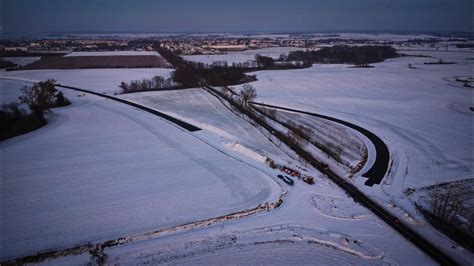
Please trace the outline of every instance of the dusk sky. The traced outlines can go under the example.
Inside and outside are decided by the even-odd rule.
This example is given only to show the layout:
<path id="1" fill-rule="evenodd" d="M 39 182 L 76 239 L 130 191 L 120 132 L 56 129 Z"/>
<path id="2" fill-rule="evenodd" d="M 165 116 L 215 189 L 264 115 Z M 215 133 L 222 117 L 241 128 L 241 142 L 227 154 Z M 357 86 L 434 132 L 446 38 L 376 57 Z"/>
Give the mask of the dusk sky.
<path id="1" fill-rule="evenodd" d="M 210 0 L 91 0 L 1 0 L 1 25 L 4 33 L 31 33 L 81 31 L 202 32 L 283 31 L 392 30 L 419 31 L 473 31 L 473 0 L 267 0 L 240 0 L 236 1 Z"/>

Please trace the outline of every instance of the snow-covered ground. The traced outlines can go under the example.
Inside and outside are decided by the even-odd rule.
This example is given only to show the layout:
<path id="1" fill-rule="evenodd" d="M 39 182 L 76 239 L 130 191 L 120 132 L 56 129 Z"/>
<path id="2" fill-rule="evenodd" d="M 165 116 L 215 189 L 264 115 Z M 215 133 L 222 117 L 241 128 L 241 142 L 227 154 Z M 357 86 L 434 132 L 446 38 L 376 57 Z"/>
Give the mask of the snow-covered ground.
<path id="1" fill-rule="evenodd" d="M 264 165 L 255 154 L 261 151 L 285 158 L 285 154 L 271 144 L 259 133 L 201 89 L 183 91 L 130 94 L 123 97 L 144 103 L 201 126 L 204 130 L 192 134 L 196 139 L 157 118 L 106 100 L 97 100 L 93 96 L 77 97 L 76 93 L 66 93 L 74 101 L 72 106 L 56 109 L 47 126 L 28 134 L 2 143 L 2 156 L 6 157 L 2 174 L 2 210 L 6 218 L 2 228 L 2 257 L 35 253 L 44 249 L 66 247 L 145 232 L 169 225 L 202 219 L 235 209 L 243 209 L 274 197 L 280 190 L 263 172 L 274 177 L 279 173 Z M 161 237 L 141 240 L 117 247 L 105 249 L 108 262 L 135 263 L 178 263 L 205 262 L 262 263 L 279 259 L 274 263 L 310 263 L 319 262 L 325 264 L 350 262 L 371 263 L 407 263 L 428 264 L 431 260 L 368 211 L 355 203 L 343 192 L 314 170 L 309 169 L 316 178 L 316 184 L 311 187 L 297 179 L 294 189 L 280 182 L 284 189 L 290 190 L 281 207 L 268 213 L 264 212 L 248 218 L 212 225 L 201 229 L 172 233 Z M 48 264 L 85 264 L 91 259 L 88 253 L 44 262 Z M 227 182 L 238 186 L 236 193 L 226 186 Z M 253 170 L 245 165 L 252 165 L 264 172 Z M 22 161 L 30 162 L 26 168 Z M 224 152 L 218 154 L 214 148 Z M 224 154 L 237 158 L 233 160 Z"/>
<path id="2" fill-rule="evenodd" d="M 4 57 L 5 60 L 20 66 L 24 66 L 32 63 L 37 61 L 41 59 L 41 57 Z"/>
<path id="3" fill-rule="evenodd" d="M 205 55 L 191 55 L 183 56 L 184 59 L 189 61 L 200 62 L 208 64 L 212 64 L 214 62 L 223 61 L 227 61 L 228 64 L 237 63 L 241 63 L 251 61 L 255 61 L 255 55 L 267 56 L 275 59 L 279 58 L 281 54 L 287 55 L 290 51 L 304 50 L 303 48 L 289 47 L 274 47 L 270 48 L 240 51 L 234 52 L 229 52 L 225 54 Z"/>
<path id="4" fill-rule="evenodd" d="M 168 79 L 173 69 L 156 68 L 142 69 L 133 68 L 135 69 L 87 69 L 65 70 L 31 70 L 17 71 L 1 72 L 0 78 L 5 77 L 17 78 L 38 81 L 49 79 L 54 79 L 60 83 L 66 85 L 74 86 L 91 90 L 101 93 L 106 93 L 111 95 L 120 91 L 118 87 L 122 81 L 129 82 L 133 80 L 150 79 L 157 75 Z"/>
<path id="5" fill-rule="evenodd" d="M 433 261 L 368 211 L 347 197 L 345 193 L 323 178 L 317 179 L 313 187 L 298 181 L 290 190 L 282 206 L 270 212 L 264 212 L 248 218 L 226 223 L 217 224 L 198 230 L 170 234 L 159 237 L 142 240 L 104 250 L 107 257 L 106 262 L 113 264 L 213 264 L 252 265 L 256 264 L 295 265 L 382 264 L 401 265 L 433 265 Z M 46 264 L 56 263 L 65 264 L 84 264 L 90 261 L 90 256 L 72 256 L 66 258 L 46 262 Z M 314 196 L 338 202 L 331 212 L 325 207 L 321 208 L 313 202 Z M 334 215 L 340 207 L 344 210 L 343 215 Z M 326 205 L 325 201 L 317 202 Z"/>
<path id="6" fill-rule="evenodd" d="M 296 113 L 282 111 L 278 111 L 275 115 L 276 120 L 280 123 L 298 125 L 303 125 L 308 129 L 310 129 L 310 139 L 313 144 L 324 147 L 331 153 L 324 156 L 331 156 L 336 160 L 340 162 L 339 166 L 345 166 L 347 171 L 356 171 L 361 169 L 358 166 L 366 164 L 367 147 L 363 140 L 364 138 L 361 134 L 345 126 L 320 118 L 303 115 Z"/>
<path id="7" fill-rule="evenodd" d="M 435 36 L 426 34 L 402 34 L 380 33 L 338 33 L 338 36 L 331 36 L 331 34 L 314 34 L 316 39 L 347 39 L 360 40 L 360 39 L 364 40 L 385 41 L 406 41 L 412 39 L 419 39 L 436 38 Z"/>
<path id="8" fill-rule="evenodd" d="M 19 101 L 18 97 L 22 95 L 21 89 L 26 86 L 31 86 L 31 83 L 27 82 L 23 82 L 14 80 L 10 80 L 0 79 L 0 105 L 3 104 L 8 104 L 13 102 L 17 102 Z"/>
<path id="9" fill-rule="evenodd" d="M 34 132 L 0 143 L 2 162 L 2 217 L 2 258 L 33 253 L 50 248 L 68 247 L 83 243 L 107 240 L 249 208 L 274 198 L 283 189 L 289 192 L 280 208 L 228 222 L 222 222 L 198 229 L 185 230 L 139 240 L 104 250 L 108 263 L 225 264 L 256 264 L 263 263 L 288 264 L 407 264 L 426 265 L 434 262 L 369 211 L 359 205 L 314 169 L 305 169 L 315 177 L 315 185 L 309 186 L 297 178 L 292 188 L 274 177 L 281 172 L 271 169 L 262 162 L 265 156 L 272 156 L 296 168 L 302 167 L 292 153 L 271 143 L 264 134 L 233 113 L 212 96 L 200 89 L 179 91 L 148 92 L 119 96 L 144 104 L 201 127 L 203 130 L 190 134 L 139 110 L 90 96 L 77 97 L 77 93 L 67 93 L 74 105 L 54 110 L 46 126 Z M 473 91 L 453 81 L 453 76 L 472 77 L 472 61 L 464 60 L 472 54 L 434 53 L 434 57 L 458 62 L 454 65 L 423 65 L 434 58 L 407 57 L 388 60 L 370 69 L 349 68 L 345 65 L 319 65 L 300 70 L 255 72 L 259 81 L 253 83 L 257 90 L 259 101 L 335 116 L 371 130 L 386 142 L 393 157 L 391 170 L 380 186 L 364 187 L 364 178 L 354 177 L 357 186 L 380 201 L 425 235 L 434 236 L 435 243 L 449 247 L 451 254 L 465 264 L 472 262 L 472 254 L 453 244 L 427 227 L 403 193 L 408 188 L 419 188 L 442 182 L 472 178 L 473 113 L 468 108 L 473 105 Z M 153 77 L 158 70 L 121 70 L 25 71 L 2 72 L 1 76 L 41 80 L 53 78 L 64 84 L 112 94 L 120 82 Z M 49 261 L 45 264 L 86 264 L 90 259 L 88 253 Z M 410 62 L 416 69 L 407 68 Z M 14 95 L 12 90 L 4 95 Z M 369 148 L 369 158 L 374 151 Z"/>
<path id="10" fill-rule="evenodd" d="M 161 57 L 158 52 L 154 51 L 103 51 L 83 52 L 79 52 L 75 51 L 77 52 L 72 52 L 65 55 L 65 57 L 86 56 L 139 56 L 148 55 L 157 56 Z"/>
<path id="11" fill-rule="evenodd" d="M 73 103 L 71 106 L 55 109 L 49 117 L 47 125 L 33 132 L 1 142 L 1 208 L 2 212 L 1 227 L 1 260 L 92 242 L 109 240 L 133 234 L 226 214 L 256 206 L 278 196 L 280 189 L 267 175 L 214 149 L 189 133 L 155 116 L 122 104 L 88 95 L 79 97 L 74 93 L 64 90 Z"/>
<path id="12" fill-rule="evenodd" d="M 460 59 L 470 56 L 453 53 L 442 53 L 440 57 L 451 56 L 447 60 L 459 62 L 453 65 L 424 65 L 423 62 L 433 59 L 408 57 L 388 60 L 371 69 L 357 69 L 349 68 L 345 65 L 316 65 L 309 69 L 285 71 L 266 71 L 256 72 L 258 81 L 252 83 L 257 89 L 259 101 L 336 116 L 366 127 L 374 131 L 388 144 L 395 159 L 391 173 L 386 180 L 384 189 L 400 192 L 404 189 L 430 185 L 443 181 L 458 180 L 472 177 L 474 171 L 472 164 L 473 159 L 472 146 L 474 139 L 472 132 L 474 117 L 469 110 L 474 94 L 473 90 L 458 85 L 444 79 L 456 76 L 472 76 L 473 62 Z M 410 62 L 416 69 L 406 67 Z"/>
<path id="13" fill-rule="evenodd" d="M 235 151 L 251 159 L 262 162 L 264 161 L 266 156 L 291 162 L 291 157 L 282 150 L 276 145 L 270 142 L 265 135 L 250 124 L 243 118 L 237 116 L 228 109 L 216 98 L 203 89 L 202 88 L 175 91 L 147 92 L 129 94 L 121 95 L 122 98 L 131 100 L 157 109 L 175 117 L 179 117 L 183 120 L 198 126 L 203 129 L 210 132 L 216 136 L 217 144 L 223 148 Z"/>
<path id="14" fill-rule="evenodd" d="M 345 65 L 315 65 L 308 69 L 284 71 L 266 71 L 256 72 L 258 81 L 252 83 L 257 89 L 258 101 L 334 116 L 367 128 L 379 136 L 388 146 L 393 160 L 389 173 L 384 179 L 382 185 L 370 188 L 363 185 L 364 178 L 355 178 L 355 182 L 362 190 L 393 207 L 394 211 L 412 221 L 413 216 L 422 219 L 413 206 L 405 197 L 404 191 L 409 188 L 415 189 L 439 183 L 474 178 L 473 130 L 474 113 L 468 109 L 473 106 L 474 91 L 451 80 L 454 76 L 473 77 L 473 62 L 465 58 L 473 57 L 471 53 L 420 51 L 415 53 L 429 55 L 434 58 L 405 57 L 388 60 L 382 63 L 374 64 L 375 68 L 367 69 L 359 69 L 349 68 Z M 457 63 L 449 65 L 425 65 L 424 62 L 440 59 Z M 439 241 L 445 246 L 450 242 Z M 408 68 L 408 64 L 412 64 L 415 69 Z"/>

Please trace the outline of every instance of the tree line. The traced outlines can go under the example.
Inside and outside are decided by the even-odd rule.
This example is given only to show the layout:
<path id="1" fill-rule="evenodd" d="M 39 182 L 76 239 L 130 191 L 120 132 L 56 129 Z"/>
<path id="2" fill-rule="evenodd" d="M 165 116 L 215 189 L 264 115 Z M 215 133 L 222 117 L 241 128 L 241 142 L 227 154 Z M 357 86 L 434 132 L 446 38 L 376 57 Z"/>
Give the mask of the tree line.
<path id="1" fill-rule="evenodd" d="M 176 68 L 171 77 L 173 82 L 184 88 L 197 87 L 208 85 L 213 86 L 228 86 L 241 84 L 251 82 L 256 80 L 256 76 L 245 74 L 252 71 L 263 70 L 296 69 L 308 67 L 315 63 L 344 63 L 353 64 L 357 66 L 365 66 L 371 63 L 381 62 L 388 58 L 398 57 L 395 49 L 389 46 L 341 46 L 327 47 L 317 51 L 291 51 L 288 56 L 281 56 L 276 60 L 270 57 L 258 55 L 255 56 L 255 62 L 251 64 L 237 63 L 230 65 L 225 61 L 221 61 L 210 64 L 205 64 L 201 62 L 189 62 L 165 48 L 160 46 L 159 43 L 155 43 L 154 48 L 169 62 Z"/>
<path id="2" fill-rule="evenodd" d="M 258 70 L 281 69 L 291 69 L 305 67 L 301 64 L 295 64 L 291 62 L 286 63 L 282 62 L 276 63 L 273 58 L 264 56 L 256 55 L 255 63 L 234 63 L 231 65 L 224 61 L 214 64 L 205 64 L 201 62 L 192 62 L 184 60 L 183 58 L 167 49 L 157 44 L 153 47 L 169 62 L 177 69 L 172 74 L 173 81 L 180 84 L 185 88 L 202 86 L 206 85 L 215 86 L 225 86 L 236 85 L 256 81 L 256 77 L 253 75 L 249 75 L 245 73 Z"/>
<path id="3" fill-rule="evenodd" d="M 167 78 L 162 77 L 157 75 L 150 79 L 134 80 L 129 83 L 125 82 L 121 82 L 119 86 L 121 94 L 137 92 L 143 91 L 160 90 L 180 88 L 181 84 L 178 83 L 173 80 L 173 77 Z"/>
<path id="4" fill-rule="evenodd" d="M 325 47 L 317 51 L 293 51 L 289 53 L 287 60 L 292 61 L 302 61 L 306 63 L 342 64 L 353 64 L 357 66 L 367 65 L 367 64 L 380 62 L 390 58 L 398 57 L 398 55 L 393 47 L 387 46 L 344 46 Z"/>
<path id="5" fill-rule="evenodd" d="M 46 80 L 48 81 L 39 82 L 30 87 L 26 86 L 22 89 L 22 94 L 19 98 L 18 101 L 7 104 L 3 104 L 0 109 L 0 141 L 26 133 L 36 129 L 46 124 L 45 114 L 48 113 L 50 108 L 65 106 L 70 104 L 70 102 L 63 94 L 63 93 L 55 88 L 56 80 Z M 24 104 L 29 107 L 29 111 L 25 110 L 20 106 Z"/>

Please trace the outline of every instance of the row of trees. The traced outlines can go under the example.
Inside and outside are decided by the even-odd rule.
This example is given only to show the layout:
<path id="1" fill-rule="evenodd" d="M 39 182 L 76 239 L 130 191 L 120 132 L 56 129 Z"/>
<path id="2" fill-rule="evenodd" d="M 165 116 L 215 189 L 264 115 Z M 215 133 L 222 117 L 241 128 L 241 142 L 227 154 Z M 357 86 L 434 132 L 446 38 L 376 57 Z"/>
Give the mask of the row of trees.
<path id="1" fill-rule="evenodd" d="M 429 205 L 426 209 L 418 205 L 417 206 L 433 225 L 445 233 L 457 242 L 472 251 L 474 251 L 474 230 L 473 215 L 469 211 L 469 209 L 458 194 L 455 188 L 445 184 L 443 185 L 438 185 L 431 190 L 428 195 L 429 197 Z M 462 221 L 467 218 L 470 222 L 466 223 Z"/>
<path id="2" fill-rule="evenodd" d="M 49 108 L 64 106 L 70 104 L 70 101 L 64 96 L 62 92 L 55 89 L 55 80 L 48 80 L 43 82 L 39 82 L 30 87 L 24 87 L 18 101 L 8 104 L 2 105 L 0 111 L 0 140 L 7 139 L 18 135 L 23 134 L 38 128 L 46 124 L 45 113 L 49 112 Z M 22 109 L 20 105 L 25 105 L 29 107 L 29 111 Z"/>
<path id="3" fill-rule="evenodd" d="M 243 64 L 233 64 L 230 66 L 225 60 L 211 65 L 198 62 L 189 62 L 158 44 L 153 47 L 169 62 L 176 68 L 171 77 L 174 82 L 185 88 L 209 85 L 214 86 L 227 86 L 240 84 L 250 82 L 256 80 L 255 76 L 245 74 L 250 71 L 269 69 L 291 69 L 307 67 L 314 63 L 349 63 L 357 65 L 363 65 L 382 61 L 389 58 L 398 56 L 393 48 L 388 46 L 364 46 L 360 47 L 344 46 L 339 46 L 324 48 L 318 51 L 292 51 L 287 57 L 282 56 L 277 60 L 266 56 L 256 55 L 255 60 L 255 64 L 256 68 L 250 68 Z M 127 88 L 131 91 L 137 91 L 132 88 Z M 146 85 L 136 83 L 136 86 Z"/>
<path id="4" fill-rule="evenodd" d="M 246 68 L 257 69 L 258 65 L 256 61 L 235 62 L 231 64 L 224 60 L 219 60 L 221 61 L 215 61 L 210 64 L 201 62 L 197 62 L 189 61 L 187 63 L 192 65 L 196 68 L 204 68 L 208 69 L 215 68 Z"/>
<path id="5" fill-rule="evenodd" d="M 165 48 L 155 44 L 155 49 L 169 62 L 176 68 L 172 75 L 173 81 L 180 84 L 184 87 L 197 87 L 206 85 L 217 86 L 227 86 L 241 84 L 257 80 L 255 76 L 245 74 L 248 72 L 258 70 L 279 68 L 277 69 L 287 69 L 300 68 L 302 65 L 290 64 L 275 64 L 274 58 L 257 55 L 255 63 L 235 63 L 230 66 L 225 60 L 211 65 L 198 62 L 189 62 Z"/>
<path id="6" fill-rule="evenodd" d="M 129 83 L 125 82 L 121 82 L 119 86 L 121 90 L 120 93 L 125 94 L 123 93 L 128 93 L 144 91 L 157 90 L 169 89 L 178 88 L 182 86 L 175 82 L 172 77 L 166 79 L 163 77 L 157 75 L 150 79 L 136 80 L 132 81 Z"/>
<path id="7" fill-rule="evenodd" d="M 292 61 L 301 61 L 311 63 L 319 63 L 342 64 L 366 65 L 367 64 L 381 62 L 389 58 L 393 58 L 398 56 L 395 49 L 389 46 L 334 46 L 332 47 L 325 47 L 318 51 L 293 51 L 289 53 L 287 60 Z"/>

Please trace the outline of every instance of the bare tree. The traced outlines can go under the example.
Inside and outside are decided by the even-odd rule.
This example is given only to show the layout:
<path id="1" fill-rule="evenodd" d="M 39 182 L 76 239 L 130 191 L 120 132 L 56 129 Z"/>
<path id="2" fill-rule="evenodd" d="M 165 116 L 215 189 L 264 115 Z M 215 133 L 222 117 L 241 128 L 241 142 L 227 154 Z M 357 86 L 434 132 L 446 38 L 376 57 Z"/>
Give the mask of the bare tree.
<path id="1" fill-rule="evenodd" d="M 255 89 L 252 85 L 248 84 L 244 84 L 243 88 L 240 93 L 241 99 L 245 107 L 248 107 L 248 104 L 249 102 L 254 100 L 257 96 L 256 90 Z"/>
<path id="2" fill-rule="evenodd" d="M 125 82 L 121 82 L 119 86 L 120 90 L 121 88 L 121 93 L 125 93 L 129 91 L 129 84 Z"/>
<path id="3" fill-rule="evenodd" d="M 276 109 L 270 108 L 266 108 L 262 109 L 266 111 L 264 111 L 266 115 L 274 120 L 278 119 L 277 118 L 277 113 Z"/>
<path id="4" fill-rule="evenodd" d="M 456 215 L 463 209 L 462 203 L 457 197 L 453 190 L 449 189 L 444 193 L 440 188 L 435 188 L 431 193 L 431 211 L 435 221 L 436 222 L 443 226 L 449 227 L 453 225 L 455 221 Z"/>
<path id="5" fill-rule="evenodd" d="M 339 165 L 342 161 L 342 157 L 341 159 L 342 152 L 343 150 L 341 146 L 337 145 L 334 148 L 334 157 Z"/>
<path id="6" fill-rule="evenodd" d="M 307 143 L 309 142 L 313 133 L 313 131 L 308 127 L 302 124 L 299 124 L 297 128 L 297 134 L 301 136 L 306 142 Z"/>
<path id="7" fill-rule="evenodd" d="M 295 145 L 300 146 L 303 140 L 300 135 L 296 134 L 294 130 L 289 129 L 287 133 L 287 136 L 289 140 L 295 144 Z"/>
<path id="8" fill-rule="evenodd" d="M 49 80 L 36 83 L 31 87 L 25 87 L 22 89 L 23 95 L 19 97 L 20 102 L 28 105 L 30 109 L 34 112 L 40 113 L 44 113 L 47 109 L 55 106 L 56 97 L 57 93 L 55 86 L 56 81 L 51 79 Z"/>

